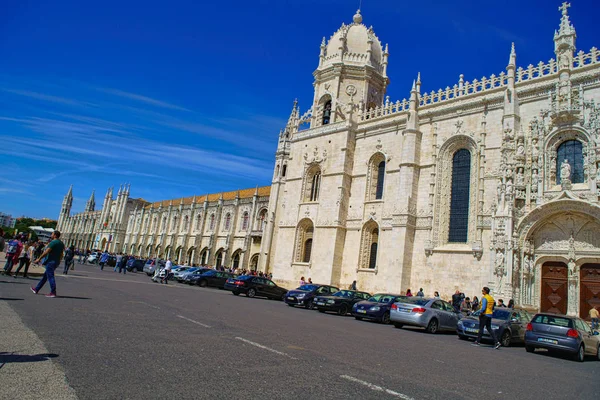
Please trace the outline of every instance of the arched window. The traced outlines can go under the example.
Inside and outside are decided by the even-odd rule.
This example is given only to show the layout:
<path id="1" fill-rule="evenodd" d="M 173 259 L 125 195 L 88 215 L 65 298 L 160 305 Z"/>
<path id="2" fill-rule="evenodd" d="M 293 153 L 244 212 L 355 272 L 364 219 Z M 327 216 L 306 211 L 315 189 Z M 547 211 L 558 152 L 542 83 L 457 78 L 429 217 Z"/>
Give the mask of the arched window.
<path id="1" fill-rule="evenodd" d="M 566 159 L 571 167 L 571 172 L 570 179 L 572 183 L 584 183 L 583 162 L 583 152 L 582 143 L 577 140 L 569 140 L 562 143 L 557 150 L 556 168 L 557 174 L 557 184 L 560 184 L 560 171 L 561 165 Z"/>
<path id="2" fill-rule="evenodd" d="M 225 217 L 224 229 L 225 231 L 229 231 L 231 223 L 231 214 L 229 213 L 227 213 Z"/>
<path id="3" fill-rule="evenodd" d="M 263 231 L 266 224 L 266 219 L 267 211 L 268 210 L 264 209 L 260 211 L 257 223 L 257 230 L 262 232 Z"/>
<path id="4" fill-rule="evenodd" d="M 152 231 L 156 231 L 157 233 L 158 229 L 158 218 L 156 217 L 154 217 L 152 225 Z"/>
<path id="5" fill-rule="evenodd" d="M 332 106 L 332 102 L 333 101 L 329 100 L 324 103 L 323 109 L 323 113 L 322 124 L 325 125 L 330 123 L 331 119 Z"/>
<path id="6" fill-rule="evenodd" d="M 197 218 L 196 225 L 196 229 L 197 231 L 201 230 L 202 222 L 202 215 L 199 215 Z"/>
<path id="7" fill-rule="evenodd" d="M 224 252 L 220 251 L 217 253 L 215 265 L 216 268 L 220 268 L 222 266 L 223 260 L 223 253 Z"/>
<path id="8" fill-rule="evenodd" d="M 209 226 L 210 230 L 214 230 L 215 226 L 215 214 L 213 214 L 215 213 L 211 214 L 210 218 L 210 222 Z"/>
<path id="9" fill-rule="evenodd" d="M 248 212 L 244 212 L 242 218 L 242 231 L 247 231 L 248 228 L 249 216 Z"/>
<path id="10" fill-rule="evenodd" d="M 233 257 L 232 267 L 235 269 L 239 268 L 240 260 L 240 255 L 239 251 L 235 253 Z"/>
<path id="11" fill-rule="evenodd" d="M 370 219 L 363 227 L 361 241 L 359 264 L 359 268 L 366 269 L 373 269 L 377 268 L 377 254 L 379 233 L 378 224 L 374 221 Z"/>
<path id="12" fill-rule="evenodd" d="M 460 149 L 454 154 L 452 164 L 452 175 L 450 209 L 450 218 L 448 242 L 461 243 L 466 243 L 468 239 L 469 205 L 471 172 L 471 155 L 468 149 Z"/>
<path id="13" fill-rule="evenodd" d="M 166 231 L 167 221 L 167 217 L 164 217 L 163 219 L 162 228 L 162 232 L 165 232 Z"/>
<path id="14" fill-rule="evenodd" d="M 287 168 L 287 164 L 284 164 L 282 168 L 282 177 L 285 177 L 286 176 Z"/>
<path id="15" fill-rule="evenodd" d="M 385 169 L 385 161 L 381 161 L 378 165 L 377 170 L 377 176 L 376 193 L 375 198 L 378 199 L 382 199 L 383 193 Z"/>
<path id="16" fill-rule="evenodd" d="M 319 172 L 312 177 L 311 188 L 310 197 L 310 201 L 317 201 L 319 196 L 320 185 L 321 177 L 321 173 Z"/>
<path id="17" fill-rule="evenodd" d="M 208 253 L 207 249 L 205 249 L 202 251 L 201 258 L 201 264 L 202 266 L 206 265 L 207 261 L 207 257 Z"/>
<path id="18" fill-rule="evenodd" d="M 295 252 L 295 256 L 294 258 L 295 262 L 301 262 L 306 263 L 310 262 L 312 254 L 312 248 L 314 232 L 314 226 L 311 220 L 306 218 L 300 221 L 298 225 L 296 235 Z"/>
<path id="19" fill-rule="evenodd" d="M 183 231 L 186 232 L 188 231 L 189 218 L 190 217 L 186 215 L 184 218 L 183 225 Z"/>
<path id="20" fill-rule="evenodd" d="M 312 243 L 313 242 L 312 238 L 305 240 L 304 244 L 302 261 L 306 263 L 310 262 L 311 257 Z"/>
<path id="21" fill-rule="evenodd" d="M 178 217 L 176 216 L 174 216 L 172 220 L 172 222 L 171 231 L 176 230 L 177 226 Z"/>

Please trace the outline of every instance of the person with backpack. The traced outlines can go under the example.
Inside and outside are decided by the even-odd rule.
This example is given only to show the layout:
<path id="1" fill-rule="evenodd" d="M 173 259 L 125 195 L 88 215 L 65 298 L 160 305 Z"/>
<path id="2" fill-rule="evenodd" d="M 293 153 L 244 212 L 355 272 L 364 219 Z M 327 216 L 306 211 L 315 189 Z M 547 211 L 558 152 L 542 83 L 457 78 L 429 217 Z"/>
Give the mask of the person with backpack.
<path id="1" fill-rule="evenodd" d="M 63 274 L 66 275 L 68 274 L 68 271 L 71 266 L 74 262 L 75 253 L 74 252 L 74 246 L 70 246 L 65 252 L 64 261 L 64 267 Z"/>
<path id="2" fill-rule="evenodd" d="M 19 235 L 12 240 L 8 244 L 6 251 L 6 263 L 4 267 L 4 274 L 10 276 L 13 266 L 17 264 L 20 255 L 23 248 Z"/>

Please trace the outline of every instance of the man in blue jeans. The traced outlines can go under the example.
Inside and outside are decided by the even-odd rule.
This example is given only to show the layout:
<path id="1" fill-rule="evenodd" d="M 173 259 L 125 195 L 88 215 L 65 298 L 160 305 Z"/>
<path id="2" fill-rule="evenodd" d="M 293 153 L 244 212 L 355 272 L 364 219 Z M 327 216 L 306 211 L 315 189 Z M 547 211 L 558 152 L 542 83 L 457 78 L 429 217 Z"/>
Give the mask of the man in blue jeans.
<path id="1" fill-rule="evenodd" d="M 45 296 L 51 298 L 56 298 L 56 284 L 54 275 L 54 271 L 60 263 L 63 253 L 65 247 L 62 241 L 59 240 L 60 236 L 60 231 L 54 231 L 51 237 L 51 241 L 39 258 L 34 261 L 38 263 L 45 258 L 44 263 L 46 270 L 42 278 L 38 283 L 36 287 L 30 287 L 34 294 L 38 294 L 42 287 L 45 285 L 46 281 L 50 282 L 51 292 Z"/>

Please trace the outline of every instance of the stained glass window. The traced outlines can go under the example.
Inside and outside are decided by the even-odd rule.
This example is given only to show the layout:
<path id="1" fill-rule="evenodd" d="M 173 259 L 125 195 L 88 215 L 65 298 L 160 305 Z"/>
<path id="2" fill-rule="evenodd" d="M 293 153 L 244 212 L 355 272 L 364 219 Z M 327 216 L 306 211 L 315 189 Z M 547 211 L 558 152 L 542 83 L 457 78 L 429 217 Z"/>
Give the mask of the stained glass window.
<path id="1" fill-rule="evenodd" d="M 449 242 L 462 243 L 466 243 L 468 239 L 469 198 L 470 194 L 470 179 L 471 153 L 466 149 L 461 149 L 456 152 L 453 157 L 452 168 L 452 173 L 451 196 L 450 207 Z"/>
<path id="2" fill-rule="evenodd" d="M 570 179 L 572 183 L 584 183 L 583 165 L 582 143 L 577 140 L 570 140 L 564 142 L 558 147 L 557 152 L 556 166 L 557 184 L 560 184 L 560 173 L 561 165 L 566 159 L 571 167 L 571 174 Z"/>

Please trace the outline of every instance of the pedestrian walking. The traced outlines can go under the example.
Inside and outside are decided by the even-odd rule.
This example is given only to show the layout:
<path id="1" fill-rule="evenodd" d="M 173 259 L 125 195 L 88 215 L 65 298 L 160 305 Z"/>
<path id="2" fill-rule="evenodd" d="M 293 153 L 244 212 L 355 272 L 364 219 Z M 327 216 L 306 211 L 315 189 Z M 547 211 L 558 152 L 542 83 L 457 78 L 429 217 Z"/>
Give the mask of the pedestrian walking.
<path id="1" fill-rule="evenodd" d="M 121 259 L 117 264 L 118 264 L 119 273 L 123 272 L 123 274 L 126 274 L 126 266 L 128 258 L 126 255 L 123 255 Z"/>
<path id="2" fill-rule="evenodd" d="M 104 267 L 108 260 L 109 256 L 109 255 L 108 251 L 105 250 L 102 254 L 99 261 L 100 268 L 102 271 Z"/>
<path id="3" fill-rule="evenodd" d="M 14 239 L 9 242 L 6 251 L 6 263 L 4 267 L 4 273 L 9 276 L 11 275 L 11 272 L 14 265 L 17 265 L 19 257 L 22 251 L 23 246 L 18 235 Z"/>
<path id="4" fill-rule="evenodd" d="M 164 276 L 161 281 L 162 284 L 163 282 L 168 285 L 168 279 L 170 272 L 172 268 L 172 263 L 170 259 L 171 258 L 168 258 L 164 269 Z"/>
<path id="5" fill-rule="evenodd" d="M 16 278 L 21 269 L 25 267 L 24 274 L 23 272 L 23 277 L 27 277 L 28 268 L 31 262 L 31 255 L 34 248 L 31 243 L 26 243 L 24 246 L 20 256 L 19 257 L 19 265 L 15 272 L 16 273 L 12 276 Z"/>
<path id="6" fill-rule="evenodd" d="M 115 265 L 113 269 L 113 272 L 116 272 L 118 268 L 119 269 L 119 273 L 121 272 L 120 265 L 123 258 L 123 256 L 120 252 L 116 257 L 116 261 Z"/>
<path id="7" fill-rule="evenodd" d="M 440 296 L 438 291 L 435 291 L 434 294 L 434 298 L 439 299 L 440 299 Z"/>
<path id="8" fill-rule="evenodd" d="M 407 289 L 406 293 L 406 297 L 413 297 L 413 295 L 410 288 L 408 289 Z"/>
<path id="9" fill-rule="evenodd" d="M 492 328 L 491 324 L 493 313 L 494 305 L 494 301 L 493 297 L 489 294 L 491 290 L 487 287 L 483 287 L 482 292 L 483 296 L 481 302 L 481 312 L 479 316 L 479 329 L 478 336 L 477 340 L 472 344 L 479 347 L 482 337 L 484 328 L 487 329 L 495 344 L 494 347 L 495 349 L 499 349 L 501 345 L 498 341 Z"/>
<path id="10" fill-rule="evenodd" d="M 0 228 L 0 252 L 4 252 L 5 242 L 4 236 L 5 234 L 2 228 Z"/>
<path id="11" fill-rule="evenodd" d="M 38 293 L 48 280 L 52 291 L 45 296 L 51 298 L 56 298 L 56 285 L 54 273 L 55 269 L 60 263 L 63 253 L 65 247 L 63 243 L 60 239 L 60 232 L 55 230 L 52 234 L 50 243 L 42 253 L 34 262 L 38 263 L 43 260 L 43 265 L 45 265 L 45 272 L 42 278 L 38 283 L 36 287 L 30 287 L 34 294 L 38 294 Z"/>
<path id="12" fill-rule="evenodd" d="M 456 311 L 456 312 L 460 312 L 460 307 L 465 297 L 463 293 L 462 293 L 458 290 L 456 290 L 454 295 L 452 295 L 452 305 Z"/>
<path id="13" fill-rule="evenodd" d="M 423 288 L 420 288 L 416 295 L 416 296 L 420 297 L 424 297 L 424 295 Z"/>
<path id="14" fill-rule="evenodd" d="M 306 284 L 305 280 L 306 279 L 302 276 L 300 280 L 300 286 L 304 285 Z"/>
<path id="15" fill-rule="evenodd" d="M 507 307 L 511 309 L 514 309 L 514 300 L 512 299 L 510 299 Z"/>
<path id="16" fill-rule="evenodd" d="M 478 310 L 479 308 L 479 300 L 477 296 L 474 296 L 472 302 L 472 311 L 474 312 Z"/>
<path id="17" fill-rule="evenodd" d="M 74 261 L 73 262 L 74 256 L 74 246 L 70 246 L 65 252 L 64 261 L 64 267 L 63 274 L 66 275 L 68 274 L 68 271 Z"/>
<path id="18" fill-rule="evenodd" d="M 599 317 L 600 313 L 598 310 L 598 306 L 595 306 L 590 309 L 589 313 L 591 320 L 591 326 L 592 330 L 595 330 L 599 328 Z"/>

